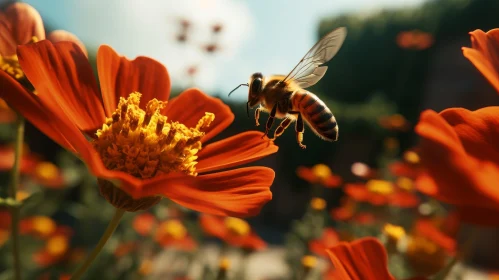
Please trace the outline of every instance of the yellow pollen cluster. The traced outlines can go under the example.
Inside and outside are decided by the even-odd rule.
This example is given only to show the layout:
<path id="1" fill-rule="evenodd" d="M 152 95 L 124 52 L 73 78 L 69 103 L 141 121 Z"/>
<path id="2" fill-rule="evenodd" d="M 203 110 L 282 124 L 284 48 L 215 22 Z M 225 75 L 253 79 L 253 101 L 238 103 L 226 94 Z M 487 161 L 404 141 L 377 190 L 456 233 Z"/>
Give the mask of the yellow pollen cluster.
<path id="1" fill-rule="evenodd" d="M 224 220 L 226 228 L 233 234 L 237 236 L 244 236 L 250 233 L 250 228 L 249 224 L 245 221 L 241 219 L 233 217 L 228 217 Z"/>
<path id="2" fill-rule="evenodd" d="M 139 108 L 141 93 L 135 92 L 130 94 L 128 98 L 121 98 L 116 110 L 96 134 L 98 138 L 92 143 L 99 153 L 106 167 L 111 170 L 119 170 L 140 178 L 144 179 L 171 172 L 182 172 L 189 175 L 196 176 L 197 153 L 202 147 L 200 140 L 206 133 L 202 131 L 211 124 L 215 117 L 212 113 L 207 113 L 200 119 L 195 127 L 189 128 L 179 122 L 168 122 L 167 117 L 160 114 L 160 110 L 167 104 L 154 98 L 146 104 L 145 110 Z"/>
<path id="3" fill-rule="evenodd" d="M 21 80 L 25 78 L 25 75 L 23 71 L 20 66 L 17 55 L 13 54 L 15 55 L 9 56 L 0 56 L 0 69 L 4 71 L 8 74 L 15 79 L 20 81 Z"/>
<path id="4" fill-rule="evenodd" d="M 379 194 L 386 195 L 393 193 L 394 189 L 393 184 L 390 182 L 382 180 L 369 180 L 366 185 L 367 189 L 371 192 Z"/>
<path id="5" fill-rule="evenodd" d="M 168 220 L 170 221 L 166 221 L 161 224 L 160 229 L 163 233 L 173 238 L 174 239 L 180 239 L 184 238 L 187 234 L 187 230 L 181 222 L 177 220 Z"/>
<path id="6" fill-rule="evenodd" d="M 320 180 L 324 180 L 330 177 L 332 174 L 331 170 L 327 165 L 323 164 L 318 164 L 312 167 L 312 171 L 316 177 Z"/>

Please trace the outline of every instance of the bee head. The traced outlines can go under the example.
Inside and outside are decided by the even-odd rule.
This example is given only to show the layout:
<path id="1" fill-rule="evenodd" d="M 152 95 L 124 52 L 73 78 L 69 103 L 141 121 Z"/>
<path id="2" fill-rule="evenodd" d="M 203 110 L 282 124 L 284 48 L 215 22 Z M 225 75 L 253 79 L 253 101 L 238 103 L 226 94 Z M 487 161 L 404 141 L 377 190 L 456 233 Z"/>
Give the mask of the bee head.
<path id="1" fill-rule="evenodd" d="M 249 87 L 248 100 L 250 108 L 251 107 L 255 106 L 260 98 L 263 88 L 263 77 L 262 73 L 258 72 L 253 74 L 250 78 Z"/>

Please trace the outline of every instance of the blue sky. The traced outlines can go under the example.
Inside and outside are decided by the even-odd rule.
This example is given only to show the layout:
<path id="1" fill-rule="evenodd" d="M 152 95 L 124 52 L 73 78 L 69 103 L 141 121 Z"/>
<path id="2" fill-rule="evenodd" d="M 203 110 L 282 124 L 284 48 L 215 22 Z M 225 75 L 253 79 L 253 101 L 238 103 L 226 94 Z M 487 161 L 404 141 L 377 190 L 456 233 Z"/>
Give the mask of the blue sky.
<path id="1" fill-rule="evenodd" d="M 91 49 L 96 49 L 99 44 L 109 44 L 120 53 L 132 58 L 138 55 L 150 56 L 163 62 L 168 68 L 174 84 L 179 87 L 186 87 L 193 84 L 210 93 L 230 91 L 237 84 L 246 82 L 251 73 L 258 71 L 267 74 L 286 74 L 316 41 L 316 33 L 320 19 L 347 12 L 361 14 L 370 14 L 387 7 L 408 7 L 420 4 L 423 0 L 249 0 L 142 0 L 25 0 L 40 12 L 45 22 L 54 28 L 67 30 L 76 34 Z M 224 31 L 220 36 L 222 51 L 219 55 L 207 56 L 201 51 L 199 46 L 210 41 L 209 28 L 214 22 L 221 22 L 224 26 Z M 176 20 L 180 17 L 188 17 L 195 26 L 193 36 L 195 43 L 191 46 L 178 45 L 174 39 L 178 27 Z M 199 69 L 198 75 L 194 81 L 187 79 L 185 68 L 196 65 Z M 246 97 L 245 90 L 234 95 L 242 99 Z"/>

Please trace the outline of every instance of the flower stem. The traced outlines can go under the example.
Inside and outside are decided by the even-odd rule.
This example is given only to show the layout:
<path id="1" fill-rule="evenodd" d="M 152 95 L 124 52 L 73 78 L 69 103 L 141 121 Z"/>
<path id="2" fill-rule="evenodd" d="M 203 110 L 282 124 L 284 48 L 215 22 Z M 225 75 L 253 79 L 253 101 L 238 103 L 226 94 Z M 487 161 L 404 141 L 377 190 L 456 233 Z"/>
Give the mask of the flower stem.
<path id="1" fill-rule="evenodd" d="M 80 279 L 90 266 L 100 252 L 103 248 L 109 238 L 110 238 L 117 227 L 122 217 L 126 211 L 122 209 L 116 208 L 116 211 L 103 235 L 94 249 L 87 257 L 84 262 L 71 277 L 71 280 L 75 280 Z"/>
<path id="2" fill-rule="evenodd" d="M 25 122 L 23 117 L 19 114 L 17 116 L 16 128 L 15 149 L 15 155 L 14 160 L 13 167 L 11 171 L 11 175 L 9 189 L 8 194 L 11 199 L 16 200 L 17 189 L 19 184 L 20 174 L 20 170 L 22 155 L 23 151 L 22 150 L 24 139 L 24 132 Z M 12 252 L 14 271 L 14 280 L 21 280 L 21 271 L 20 254 L 19 250 L 20 246 L 19 237 L 19 224 L 20 208 L 15 206 L 11 207 L 10 206 L 11 218 Z"/>

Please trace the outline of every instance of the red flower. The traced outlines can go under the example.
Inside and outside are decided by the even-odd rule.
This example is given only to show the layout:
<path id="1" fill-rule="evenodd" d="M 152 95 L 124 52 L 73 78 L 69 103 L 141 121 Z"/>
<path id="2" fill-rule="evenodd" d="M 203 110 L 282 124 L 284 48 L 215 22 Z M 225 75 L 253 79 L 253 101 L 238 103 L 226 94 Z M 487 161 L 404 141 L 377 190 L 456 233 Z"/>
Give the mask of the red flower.
<path id="1" fill-rule="evenodd" d="M 16 46 L 26 44 L 32 41 L 34 37 L 40 40 L 45 39 L 45 32 L 42 20 L 38 12 L 31 6 L 27 4 L 18 2 L 9 5 L 4 9 L 0 11 L 0 71 L 10 75 L 23 85 L 28 87 L 29 83 L 20 67 L 16 52 Z M 81 43 L 76 36 L 66 31 L 58 30 L 50 33 L 46 38 L 53 42 L 66 41 L 71 41 L 79 45 L 86 56 L 86 51 L 85 46 Z M 4 101 L 0 99 L 0 123 L 7 122 L 11 122 L 15 120 L 15 113 L 6 105 Z"/>
<path id="2" fill-rule="evenodd" d="M 370 180 L 365 185 L 361 183 L 351 184 L 347 184 L 345 187 L 345 193 L 354 200 L 360 202 L 365 202 L 375 206 L 390 205 L 402 208 L 411 208 L 419 205 L 419 199 L 414 193 L 395 187 L 391 182 L 380 180 Z"/>
<path id="3" fill-rule="evenodd" d="M 149 235 L 157 224 L 157 221 L 154 215 L 150 214 L 152 213 L 142 213 L 135 216 L 133 220 L 133 225 L 132 225 L 135 231 L 139 234 L 143 236 L 145 236 Z"/>
<path id="4" fill-rule="evenodd" d="M 231 215 L 244 216 L 257 214 L 262 206 L 271 199 L 270 187 L 274 177 L 273 170 L 263 167 L 230 168 L 256 160 L 277 151 L 277 147 L 267 141 L 261 140 L 261 133 L 250 131 L 208 145 L 204 144 L 229 125 L 234 117 L 229 108 L 219 100 L 208 96 L 196 89 L 188 90 L 166 104 L 170 91 L 170 81 L 166 68 L 158 62 L 146 57 L 139 57 L 132 61 L 118 55 L 109 46 L 100 46 L 97 57 L 97 65 L 101 88 L 100 92 L 88 61 L 78 46 L 70 41 L 52 44 L 49 40 L 18 47 L 19 61 L 26 75 L 37 91 L 37 96 L 29 93 L 4 72 L 0 72 L 1 96 L 40 130 L 65 148 L 77 154 L 87 165 L 93 174 L 98 177 L 101 193 L 116 207 L 131 211 L 145 209 L 157 203 L 164 196 L 184 206 L 198 211 L 221 215 Z M 223 169 L 230 170 L 214 172 Z"/>
<path id="5" fill-rule="evenodd" d="M 310 183 L 315 184 L 320 184 L 328 188 L 332 188 L 339 187 L 342 183 L 341 177 L 334 174 L 332 172 L 328 166 L 324 164 L 317 164 L 310 168 L 301 166 L 297 168 L 297 176 Z"/>
<path id="6" fill-rule="evenodd" d="M 499 179 L 499 151 L 496 146 L 499 139 L 498 121 L 499 107 L 487 107 L 476 111 L 469 111 L 465 109 L 453 108 L 445 110 L 439 114 L 430 110 L 423 112 L 419 123 L 416 127 L 416 132 L 422 137 L 420 148 L 421 163 L 425 168 L 424 173 L 419 176 L 416 182 L 416 186 L 421 192 L 456 206 L 463 220 L 471 223 L 498 225 L 499 221 L 496 217 L 499 213 L 499 190 L 495 184 Z"/>
<path id="7" fill-rule="evenodd" d="M 309 243 L 309 248 L 311 252 L 315 254 L 320 256 L 327 257 L 326 249 L 327 249 L 334 246 L 335 245 L 340 242 L 340 238 L 337 232 L 332 228 L 325 228 L 320 239 L 311 240 Z"/>
<path id="8" fill-rule="evenodd" d="M 441 229 L 437 227 L 433 221 L 429 219 L 420 219 L 415 222 L 413 229 L 413 235 L 421 236 L 431 241 L 447 251 L 452 254 L 456 251 L 456 243 L 455 236 L 453 237 L 448 235 L 444 232 L 444 228 Z"/>
<path id="9" fill-rule="evenodd" d="M 434 41 L 433 36 L 429 33 L 424 32 L 419 30 L 414 30 L 412 31 L 406 31 L 400 32 L 397 36 L 396 41 L 399 47 L 406 49 L 423 50 L 428 48 L 432 46 Z"/>
<path id="10" fill-rule="evenodd" d="M 20 170 L 22 174 L 27 174 L 31 173 L 40 160 L 38 157 L 33 154 L 31 154 L 27 148 L 23 148 L 21 160 Z M 6 146 L 2 146 L 0 149 L 0 171 L 8 171 L 12 169 L 14 163 L 15 153 L 14 148 Z"/>
<path id="11" fill-rule="evenodd" d="M 200 215 L 200 223 L 203 230 L 208 235 L 216 237 L 233 246 L 251 250 L 260 250 L 266 248 L 267 244 L 253 231 L 248 223 L 241 219 L 230 217 L 220 217 L 208 215 Z"/>
<path id="12" fill-rule="evenodd" d="M 196 249 L 197 245 L 193 238 L 189 234 L 185 227 L 180 221 L 175 219 L 165 221 L 161 222 L 156 229 L 155 234 L 155 239 L 161 246 L 166 247 L 172 247 L 183 250 L 190 251 Z"/>
<path id="13" fill-rule="evenodd" d="M 499 29 L 492 29 L 486 33 L 481 30 L 470 31 L 472 47 L 470 48 L 464 47 L 462 48 L 464 56 L 470 60 L 473 64 L 492 85 L 497 91 L 499 94 Z"/>
<path id="14" fill-rule="evenodd" d="M 366 237 L 350 243 L 343 242 L 327 250 L 332 262 L 333 266 L 332 270 L 328 274 L 328 279 L 349 280 L 364 280 L 395 279 L 388 270 L 387 265 L 387 254 L 385 249 L 381 243 L 376 238 Z M 415 279 L 424 279 L 422 278 L 412 278 Z"/>

